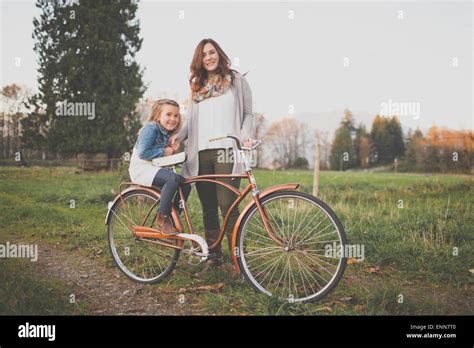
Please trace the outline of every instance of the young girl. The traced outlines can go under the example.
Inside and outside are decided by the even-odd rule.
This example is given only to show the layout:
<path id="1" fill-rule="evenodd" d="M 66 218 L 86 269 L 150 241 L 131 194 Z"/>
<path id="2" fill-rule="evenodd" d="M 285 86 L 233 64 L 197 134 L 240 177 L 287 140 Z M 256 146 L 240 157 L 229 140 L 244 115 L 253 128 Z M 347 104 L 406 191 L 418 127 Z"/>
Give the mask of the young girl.
<path id="1" fill-rule="evenodd" d="M 177 233 L 169 219 L 173 198 L 176 194 L 175 206 L 179 206 L 179 195 L 176 195 L 178 187 L 184 178 L 171 170 L 164 168 L 157 167 L 152 164 L 152 159 L 159 157 L 171 155 L 177 151 L 178 145 L 168 145 L 169 137 L 174 134 L 180 129 L 181 123 L 181 116 L 179 110 L 179 104 L 173 100 L 167 99 L 161 99 L 154 103 L 146 124 L 141 128 L 135 145 L 132 154 L 129 171 L 132 182 L 144 186 L 161 186 L 161 194 L 159 212 L 157 218 L 157 228 L 164 234 L 172 235 Z M 190 188 L 188 184 L 182 189 L 186 199 L 189 194 Z"/>

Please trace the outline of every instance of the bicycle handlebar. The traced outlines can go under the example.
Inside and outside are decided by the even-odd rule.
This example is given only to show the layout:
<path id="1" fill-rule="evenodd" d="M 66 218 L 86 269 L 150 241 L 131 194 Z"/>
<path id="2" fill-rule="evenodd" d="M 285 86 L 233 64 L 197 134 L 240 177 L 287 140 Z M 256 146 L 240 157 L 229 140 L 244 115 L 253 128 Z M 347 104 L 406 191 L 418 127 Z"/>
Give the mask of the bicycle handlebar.
<path id="1" fill-rule="evenodd" d="M 240 150 L 244 150 L 251 151 L 255 149 L 262 144 L 262 141 L 257 139 L 255 142 L 255 145 L 254 145 L 250 148 L 242 146 L 242 145 L 239 138 L 237 136 L 228 134 L 230 135 L 227 135 L 221 136 L 210 138 L 209 137 L 209 142 L 221 140 L 227 138 L 233 139 L 236 143 L 237 148 Z"/>

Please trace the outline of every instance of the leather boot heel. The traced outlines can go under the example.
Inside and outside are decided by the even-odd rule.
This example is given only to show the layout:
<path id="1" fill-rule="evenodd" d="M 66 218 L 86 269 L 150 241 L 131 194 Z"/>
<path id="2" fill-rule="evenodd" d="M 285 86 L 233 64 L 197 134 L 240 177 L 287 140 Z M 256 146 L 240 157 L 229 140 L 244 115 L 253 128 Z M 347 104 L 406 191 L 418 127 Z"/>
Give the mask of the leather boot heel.
<path id="1" fill-rule="evenodd" d="M 159 213 L 157 217 L 157 221 L 156 224 L 157 228 L 162 234 L 167 235 L 174 235 L 178 234 L 178 233 L 171 223 L 169 217 L 165 216 L 160 213 Z"/>

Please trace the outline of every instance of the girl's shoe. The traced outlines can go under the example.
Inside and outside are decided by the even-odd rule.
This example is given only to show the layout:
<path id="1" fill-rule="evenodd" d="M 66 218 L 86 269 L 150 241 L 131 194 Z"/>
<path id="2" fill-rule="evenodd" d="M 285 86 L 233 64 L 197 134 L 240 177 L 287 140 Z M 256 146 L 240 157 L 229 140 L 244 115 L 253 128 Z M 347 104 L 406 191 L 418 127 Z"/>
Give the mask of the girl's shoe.
<path id="1" fill-rule="evenodd" d="M 178 232 L 171 223 L 169 217 L 161 214 L 162 213 L 158 213 L 157 219 L 156 222 L 156 227 L 162 234 L 167 235 L 174 235 L 178 234 Z"/>

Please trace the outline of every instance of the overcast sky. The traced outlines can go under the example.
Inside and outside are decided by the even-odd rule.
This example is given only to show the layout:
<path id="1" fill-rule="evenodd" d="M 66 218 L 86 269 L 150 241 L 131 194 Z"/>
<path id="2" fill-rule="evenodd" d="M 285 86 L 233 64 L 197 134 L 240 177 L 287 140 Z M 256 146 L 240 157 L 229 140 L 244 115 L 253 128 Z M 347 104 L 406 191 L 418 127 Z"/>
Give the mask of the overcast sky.
<path id="1" fill-rule="evenodd" d="M 246 73 L 254 96 L 254 111 L 263 113 L 271 120 L 279 119 L 294 110 L 294 116 L 322 129 L 333 129 L 346 107 L 352 110 L 356 119 L 369 125 L 374 115 L 381 112 L 383 103 L 398 107 L 419 107 L 419 115 L 414 114 L 416 108 L 400 118 L 405 129 L 420 126 L 423 130 L 434 123 L 456 129 L 473 129 L 473 48 L 472 5 L 471 1 L 449 2 L 357 2 L 305 2 L 291 3 L 277 2 L 241 3 L 140 1 L 138 13 L 144 45 L 136 58 L 145 70 L 144 79 L 148 86 L 145 96 L 155 98 L 164 94 L 181 102 L 188 96 L 189 90 L 187 80 L 193 51 L 200 39 L 210 37 L 218 41 L 232 59 L 237 70 Z M 38 12 L 33 1 L 15 1 L 1 0 L 1 86 L 14 82 L 36 89 L 37 67 L 32 38 L 33 18 Z M 14 64 L 20 58 L 20 67 Z"/>

